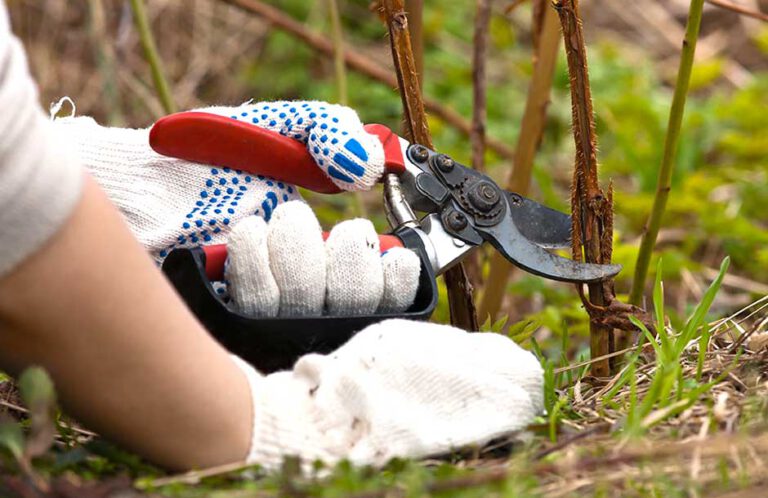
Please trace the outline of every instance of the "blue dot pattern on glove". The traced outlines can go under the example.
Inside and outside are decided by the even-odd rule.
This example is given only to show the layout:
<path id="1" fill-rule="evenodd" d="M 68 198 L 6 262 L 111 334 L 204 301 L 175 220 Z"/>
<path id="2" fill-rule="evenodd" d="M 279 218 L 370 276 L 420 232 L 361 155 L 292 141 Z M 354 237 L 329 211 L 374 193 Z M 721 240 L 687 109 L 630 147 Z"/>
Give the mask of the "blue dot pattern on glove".
<path id="1" fill-rule="evenodd" d="M 194 205 L 186 215 L 179 228 L 176 240 L 158 251 L 157 256 L 161 259 L 165 258 L 172 249 L 183 247 L 193 247 L 213 242 L 218 235 L 227 233 L 232 225 L 245 216 L 255 215 L 260 216 L 269 221 L 272 213 L 279 203 L 301 198 L 296 187 L 261 175 L 254 175 L 226 167 L 222 168 L 210 168 L 208 177 L 203 177 L 201 187 Z"/>
<path id="2" fill-rule="evenodd" d="M 362 190 L 371 188 L 381 177 L 384 167 L 383 148 L 378 138 L 366 132 L 355 111 L 347 107 L 320 102 L 281 102 L 248 104 L 237 107 L 214 107 L 196 110 L 224 116 L 274 131 L 304 143 L 319 167 L 341 188 L 347 190 Z M 300 198 L 296 187 L 271 178 L 222 167 L 204 168 L 197 186 L 184 186 L 190 197 L 190 207 L 179 212 L 177 228 L 160 244 L 155 245 L 152 252 L 159 263 L 174 249 L 226 242 L 230 228 L 245 216 L 258 215 L 268 221 L 278 204 Z"/>
<path id="3" fill-rule="evenodd" d="M 235 109 L 229 109 L 231 118 L 278 132 L 282 135 L 298 140 L 305 144 L 317 164 L 332 180 L 336 185 L 345 190 L 368 190 L 380 179 L 384 169 L 384 157 L 383 148 L 378 138 L 366 132 L 355 111 L 347 107 L 320 102 L 293 102 L 279 101 L 244 105 Z M 212 108 L 209 112 L 219 113 L 222 108 Z"/>

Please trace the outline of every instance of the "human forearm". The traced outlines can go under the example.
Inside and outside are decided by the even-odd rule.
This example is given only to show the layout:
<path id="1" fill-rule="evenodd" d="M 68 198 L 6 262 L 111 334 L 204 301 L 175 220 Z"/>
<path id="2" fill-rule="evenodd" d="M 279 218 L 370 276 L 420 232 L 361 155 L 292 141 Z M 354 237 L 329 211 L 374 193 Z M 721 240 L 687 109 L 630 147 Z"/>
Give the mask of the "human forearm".
<path id="1" fill-rule="evenodd" d="M 81 202 L 62 230 L 39 251 L 0 282 L 0 368 L 17 371 L 31 364 L 40 364 L 51 372 L 65 407 L 95 430 L 162 465 L 177 468 L 198 467 L 242 459 L 248 450 L 251 419 L 250 397 L 246 381 L 226 353 L 191 316 L 124 225 L 118 213 L 91 179 L 87 181 Z"/>

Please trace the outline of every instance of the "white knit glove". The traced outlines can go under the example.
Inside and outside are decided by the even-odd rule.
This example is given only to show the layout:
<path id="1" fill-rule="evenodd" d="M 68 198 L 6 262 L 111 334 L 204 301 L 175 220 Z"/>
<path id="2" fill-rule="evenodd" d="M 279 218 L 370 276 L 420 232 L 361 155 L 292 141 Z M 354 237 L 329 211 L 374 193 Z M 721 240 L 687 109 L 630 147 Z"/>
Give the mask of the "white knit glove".
<path id="1" fill-rule="evenodd" d="M 324 244 L 320 226 L 312 210 L 303 201 L 292 201 L 277 206 L 268 225 L 263 219 L 253 216 L 240 221 L 232 230 L 228 244 L 228 259 L 225 269 L 225 278 L 232 305 L 244 315 L 260 317 L 289 316 L 318 316 L 325 310 L 331 315 L 355 315 L 404 311 L 413 303 L 418 287 L 420 260 L 414 252 L 403 248 L 392 248 L 381 256 L 378 236 L 371 222 L 364 219 L 351 220 L 336 225 Z"/>
<path id="2" fill-rule="evenodd" d="M 172 248 L 226 242 L 230 226 L 240 219 L 254 214 L 268 220 L 277 204 L 300 197 L 295 186 L 228 168 L 211 167 L 159 155 L 150 148 L 148 140 L 149 129 L 127 129 L 101 127 L 90 117 L 56 118 L 55 126 L 76 148 L 83 163 L 122 212 L 135 235 L 157 260 L 162 260 Z M 227 116 L 275 131 L 305 143 L 320 168 L 342 189 L 355 190 L 372 188 L 384 171 L 384 149 L 379 140 L 365 131 L 355 111 L 346 107 L 319 102 L 273 102 L 242 105 L 238 107 L 212 107 L 196 111 Z"/>
<path id="3" fill-rule="evenodd" d="M 302 357 L 292 370 L 263 376 L 240 360 L 236 360 L 249 379 L 253 400 L 254 425 L 248 461 L 274 470 L 286 456 L 298 456 L 306 466 L 319 458 L 330 465 L 346 458 L 355 464 L 381 466 L 394 457 L 416 458 L 444 453 L 474 443 L 483 443 L 510 432 L 522 429 L 543 409 L 542 370 L 535 357 L 504 336 L 492 333 L 468 333 L 449 326 L 391 319 L 368 327 L 331 355 L 312 354 Z"/>

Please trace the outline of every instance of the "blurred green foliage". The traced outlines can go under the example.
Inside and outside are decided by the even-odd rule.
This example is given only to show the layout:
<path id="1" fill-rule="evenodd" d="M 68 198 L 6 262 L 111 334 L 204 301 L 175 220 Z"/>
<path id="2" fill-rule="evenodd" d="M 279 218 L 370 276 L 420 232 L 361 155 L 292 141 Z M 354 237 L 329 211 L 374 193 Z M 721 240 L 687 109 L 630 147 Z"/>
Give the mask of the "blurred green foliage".
<path id="1" fill-rule="evenodd" d="M 695 64 L 669 203 L 658 252 L 669 304 L 682 292 L 684 307 L 666 306 L 674 327 L 682 328 L 698 301 L 681 285 L 682 272 L 715 268 L 726 255 L 731 259 L 731 272 L 758 283 L 768 282 L 768 93 L 768 72 L 755 72 L 750 83 L 737 90 L 723 83 L 726 60 L 719 57 Z M 626 267 L 617 282 L 618 293 L 628 290 L 639 239 L 653 199 L 671 99 L 670 81 L 651 57 L 617 37 L 604 37 L 587 22 L 589 65 L 599 141 L 602 179 L 614 182 L 616 211 L 614 260 Z M 519 273 L 507 288 L 513 299 L 512 316 L 484 324 L 483 330 L 504 333 L 544 356 L 548 435 L 554 439 L 558 419 L 572 417 L 569 401 L 575 380 L 587 374 L 587 366 L 556 373 L 556 369 L 587 359 L 587 317 L 572 287 Z M 470 58 L 474 2 L 450 0 L 427 5 L 424 15 L 425 93 L 468 117 L 472 110 L 472 76 Z M 334 101 L 338 97 L 332 63 L 284 32 L 272 30 L 257 57 L 234 73 L 251 98 L 262 100 L 289 98 Z M 488 134 L 512 145 L 516 142 L 532 68 L 530 38 L 526 22 L 530 6 L 517 8 L 514 22 L 496 13 L 491 20 L 488 72 Z M 558 62 L 545 134 L 535 163 L 533 198 L 567 211 L 573 154 L 568 76 L 563 55 Z M 159 471 L 98 438 L 83 446 L 77 443 L 77 433 L 58 420 L 58 449 L 36 460 L 37 471 L 46 475 L 70 472 L 88 479 L 127 473 L 151 489 Z M 379 473 L 342 464 L 325 481 L 304 483 L 307 496 L 338 496 L 396 485 L 410 495 L 422 495 L 426 487 L 443 479 L 467 476 L 469 471 L 446 463 L 430 468 L 413 462 L 395 461 Z M 380 64 L 389 64 L 390 54 L 383 25 L 364 0 L 350 0 L 340 5 L 346 41 Z M 380 122 L 399 129 L 402 105 L 397 91 L 352 71 L 348 75 L 350 103 L 366 122 Z M 210 478 L 195 490 L 178 483 L 161 489 L 168 496 L 242 496 L 241 490 L 281 492 L 291 476 L 284 473 L 253 482 L 254 469 L 243 471 L 244 480 L 232 481 L 232 476 Z M 503 482 L 464 491 L 460 496 L 538 496 L 536 479 L 525 462 L 529 448 L 523 448 L 523 455 L 510 462 L 510 477 Z M 330 32 L 325 3 L 294 0 L 268 1 L 320 32 Z M 466 164 L 470 158 L 469 139 L 436 118 L 429 121 L 436 147 Z M 326 227 L 355 212 L 353 195 L 325 196 L 306 194 Z M 21 460 L 27 442 L 18 424 L 0 419 L 0 465 Z M 634 488 L 629 477 L 626 486 L 642 496 L 673 496 L 680 488 L 666 479 Z M 487 172 L 501 183 L 510 169 L 509 161 L 487 152 Z M 755 45 L 768 55 L 768 27 L 753 36 Z M 443 286 L 435 320 L 449 320 Z M 368 209 L 379 230 L 387 230 L 382 209 Z M 53 399 L 49 387 L 39 379 L 35 384 L 43 399 Z M 378 192 L 365 195 L 371 207 L 378 204 Z M 762 415 L 766 404 L 749 400 Z M 666 361 L 671 370 L 677 352 Z M 659 284 L 655 303 L 662 302 Z M 714 291 L 707 298 L 706 309 L 714 298 Z M 207 98 L 216 100 L 215 88 Z M 0 384 L 8 379 L 0 372 Z"/>
<path id="2" fill-rule="evenodd" d="M 656 256 L 663 256 L 665 276 L 672 293 L 684 269 L 694 272 L 715 267 L 725 255 L 732 257 L 732 272 L 758 282 L 768 282 L 768 119 L 768 73 L 757 73 L 747 87 L 735 89 L 722 84 L 723 60 L 713 59 L 695 66 L 673 180 L 673 188 L 662 229 L 662 242 Z M 587 47 L 600 150 L 599 159 L 603 183 L 614 182 L 616 211 L 614 260 L 625 267 L 617 282 L 618 293 L 628 291 L 639 239 L 653 199 L 671 99 L 671 87 L 650 57 L 615 39 L 607 41 L 599 37 Z M 452 0 L 424 11 L 425 93 L 469 117 L 472 109 L 472 77 L 470 59 L 472 5 Z M 529 33 L 521 33 L 505 18 L 497 14 L 491 21 L 488 72 L 488 134 L 513 145 L 516 141 L 532 66 Z M 335 100 L 336 89 L 330 60 L 321 59 L 299 41 L 275 31 L 261 57 L 242 74 L 255 98 L 291 98 Z M 557 67 L 545 134 L 535 165 L 533 197 L 567 211 L 573 152 L 567 68 L 562 54 Z M 585 315 L 572 288 L 523 274 L 508 289 L 517 298 L 542 303 L 528 312 L 554 334 L 587 334 Z M 352 71 L 349 75 L 349 100 L 366 122 L 381 122 L 398 129 L 402 109 L 397 91 Z M 342 12 L 346 40 L 351 46 L 364 47 L 379 63 L 388 63 L 389 53 L 383 24 L 358 1 L 348 2 Z M 430 120 L 435 147 L 467 164 L 470 159 L 469 139 L 437 119 Z M 328 32 L 329 26 L 320 5 L 292 0 L 279 5 L 297 18 L 307 20 L 315 30 Z M 312 196 L 311 201 L 326 225 L 350 213 L 351 198 Z M 510 167 L 510 162 L 487 152 L 488 174 L 502 182 Z M 380 209 L 370 213 L 379 229 L 387 228 Z M 445 322 L 449 315 L 443 298 L 435 318 Z M 761 32 L 755 43 L 766 47 L 767 32 Z"/>

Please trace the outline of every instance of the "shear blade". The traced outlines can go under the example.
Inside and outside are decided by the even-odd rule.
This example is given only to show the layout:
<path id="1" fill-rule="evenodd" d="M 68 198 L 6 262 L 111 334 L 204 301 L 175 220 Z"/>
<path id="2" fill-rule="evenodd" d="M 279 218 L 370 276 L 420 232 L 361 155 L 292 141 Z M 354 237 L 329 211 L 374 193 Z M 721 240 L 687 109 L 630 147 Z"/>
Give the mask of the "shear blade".
<path id="1" fill-rule="evenodd" d="M 530 273 L 554 280 L 578 283 L 590 283 L 602 281 L 617 275 L 621 270 L 621 265 L 601 265 L 577 262 L 551 253 L 540 246 L 535 239 L 528 239 L 518 227 L 512 215 L 504 221 L 493 227 L 476 229 L 483 234 L 483 237 L 487 240 L 511 262 Z M 559 228 L 553 231 L 552 237 L 562 237 L 564 230 L 561 221 Z M 511 193 L 508 197 L 511 212 L 513 212 L 515 199 Z M 535 225 L 528 223 L 527 229 L 532 230 Z"/>
<path id="2" fill-rule="evenodd" d="M 519 231 L 524 237 L 539 246 L 548 249 L 562 249 L 570 247 L 571 225 L 571 220 L 569 215 L 553 209 L 532 200 L 511 192 L 505 192 L 509 201 L 510 213 L 512 220 Z"/>

